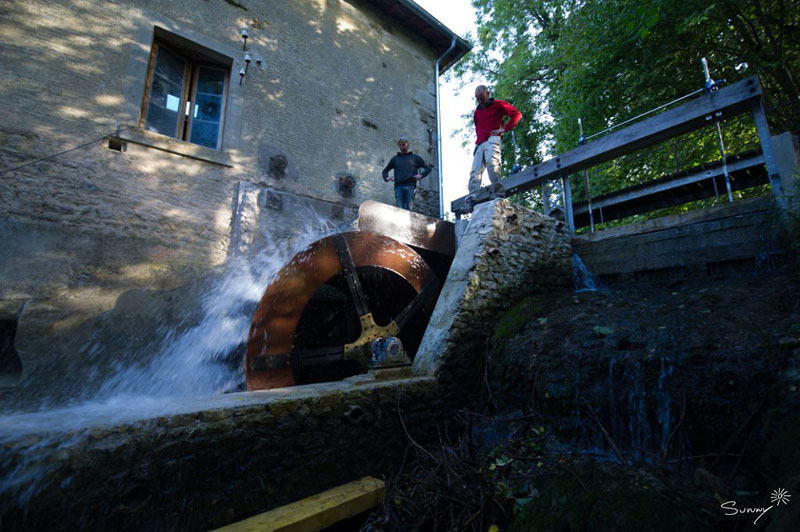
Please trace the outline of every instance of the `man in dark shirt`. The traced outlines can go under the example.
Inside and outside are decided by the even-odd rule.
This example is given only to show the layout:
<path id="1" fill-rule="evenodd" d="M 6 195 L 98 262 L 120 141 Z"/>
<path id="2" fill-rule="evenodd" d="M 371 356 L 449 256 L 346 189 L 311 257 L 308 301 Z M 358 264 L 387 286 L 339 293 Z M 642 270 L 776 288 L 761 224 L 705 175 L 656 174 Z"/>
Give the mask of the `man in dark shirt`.
<path id="1" fill-rule="evenodd" d="M 396 141 L 400 151 L 392 158 L 382 172 L 384 181 L 394 181 L 396 207 L 412 210 L 417 181 L 428 175 L 432 169 L 432 165 L 425 163 L 423 159 L 409 150 L 409 142 L 404 136 Z M 393 178 L 389 176 L 389 170 L 394 170 Z"/>
<path id="2" fill-rule="evenodd" d="M 478 105 L 473 115 L 477 138 L 472 167 L 468 187 L 470 195 L 480 189 L 483 172 L 486 168 L 491 184 L 500 180 L 501 155 L 501 135 L 512 130 L 519 122 L 521 118 L 521 113 L 507 102 L 490 97 L 488 87 L 481 85 L 475 89 L 475 95 Z M 508 115 L 509 119 L 503 126 L 503 119 Z"/>

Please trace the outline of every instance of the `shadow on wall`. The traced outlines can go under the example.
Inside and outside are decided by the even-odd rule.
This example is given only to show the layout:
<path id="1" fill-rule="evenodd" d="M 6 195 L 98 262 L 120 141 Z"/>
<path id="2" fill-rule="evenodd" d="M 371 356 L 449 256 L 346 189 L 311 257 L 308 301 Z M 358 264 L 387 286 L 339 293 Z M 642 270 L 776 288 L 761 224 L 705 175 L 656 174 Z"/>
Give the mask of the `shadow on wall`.
<path id="1" fill-rule="evenodd" d="M 18 330 L 15 321 L 16 345 L 26 370 L 14 388 L 4 390 L 0 397 L 0 408 L 22 410 L 95 397 L 113 377 L 131 368 L 145 368 L 156 358 L 170 339 L 201 321 L 201 295 L 204 282 L 196 280 L 174 290 L 133 289 L 120 294 L 113 309 L 92 317 L 77 309 L 67 310 L 60 308 L 58 317 L 73 314 L 70 326 L 57 327 L 51 310 L 60 304 L 57 300 L 32 301 L 20 318 Z M 173 378 L 180 379 L 181 375 L 175 374 Z"/>

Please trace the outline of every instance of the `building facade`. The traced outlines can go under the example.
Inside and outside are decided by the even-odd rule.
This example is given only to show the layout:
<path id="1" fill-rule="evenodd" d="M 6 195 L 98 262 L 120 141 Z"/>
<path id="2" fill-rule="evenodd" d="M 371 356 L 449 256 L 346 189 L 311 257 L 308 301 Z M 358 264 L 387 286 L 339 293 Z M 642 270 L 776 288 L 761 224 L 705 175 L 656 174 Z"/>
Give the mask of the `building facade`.
<path id="1" fill-rule="evenodd" d="M 268 230 L 274 243 L 293 237 L 309 212 L 339 225 L 355 218 L 359 204 L 367 198 L 393 204 L 393 189 L 379 174 L 396 150 L 395 139 L 402 135 L 410 138 L 412 151 L 436 164 L 436 94 L 434 65 L 440 57 L 442 72 L 470 50 L 468 45 L 409 0 L 265 0 L 178 0 L 174 1 L 20 0 L 3 3 L 0 20 L 2 99 L 0 106 L 0 238 L 0 317 L 15 331 L 5 335 L 23 363 L 23 382 L 86 356 L 93 337 L 110 345 L 136 343 L 142 321 L 182 322 L 195 306 L 192 287 L 235 255 L 255 245 L 259 235 Z M 419 184 L 416 211 L 438 215 L 437 169 Z"/>

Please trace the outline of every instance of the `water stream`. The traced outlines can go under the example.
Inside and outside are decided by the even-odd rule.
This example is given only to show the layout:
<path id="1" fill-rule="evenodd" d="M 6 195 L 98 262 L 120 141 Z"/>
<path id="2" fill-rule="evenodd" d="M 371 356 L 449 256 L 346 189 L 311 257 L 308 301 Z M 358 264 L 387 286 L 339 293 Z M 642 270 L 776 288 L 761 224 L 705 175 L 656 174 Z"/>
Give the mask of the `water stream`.
<path id="1" fill-rule="evenodd" d="M 254 311 L 264 291 L 279 270 L 297 253 L 319 239 L 336 232 L 337 228 L 309 208 L 304 218 L 305 224 L 293 239 L 279 241 L 268 234 L 259 235 L 266 244 L 260 249 L 237 254 L 228 260 L 222 273 L 210 282 L 208 289 L 201 299 L 202 313 L 198 323 L 182 330 L 158 330 L 142 332 L 155 338 L 150 344 L 160 346 L 145 364 L 140 363 L 148 353 L 113 353 L 118 362 L 112 373 L 98 386 L 78 386 L 81 395 L 66 401 L 46 400 L 36 409 L 0 415 L 0 448 L 9 451 L 0 455 L 0 498 L 12 497 L 22 506 L 38 492 L 42 481 L 58 463 L 57 456 L 66 456 L 78 449 L 100 428 L 127 424 L 135 429 L 139 424 L 160 416 L 193 412 L 202 407 L 215 408 L 230 400 L 223 394 L 243 388 L 244 347 Z M 100 344 L 87 347 L 87 352 L 107 357 L 107 347 Z M 9 452 L 13 448 L 23 452 Z"/>
<path id="2" fill-rule="evenodd" d="M 573 262 L 572 275 L 574 287 L 577 292 L 592 291 L 600 290 L 597 280 L 577 253 L 573 253 Z"/>
<path id="3" fill-rule="evenodd" d="M 111 374 L 105 377 L 99 386 L 81 391 L 81 396 L 57 403 L 45 399 L 37 409 L 0 415 L 0 441 L 23 433 L 64 431 L 95 424 L 108 424 L 155 416 L 169 410 L 179 398 L 208 397 L 243 389 L 244 375 L 243 369 L 244 347 L 254 311 L 268 284 L 293 255 L 306 248 L 313 242 L 335 232 L 337 228 L 309 209 L 305 225 L 291 241 L 277 241 L 267 234 L 261 235 L 267 244 L 261 249 L 231 257 L 224 266 L 223 272 L 212 281 L 201 299 L 201 319 L 194 325 L 179 331 L 166 329 L 142 332 L 155 338 L 151 345 L 159 346 L 145 364 L 146 353 L 114 353 L 116 363 Z M 87 347 L 87 352 L 100 351 L 101 356 L 109 356 L 106 346 L 96 345 Z"/>

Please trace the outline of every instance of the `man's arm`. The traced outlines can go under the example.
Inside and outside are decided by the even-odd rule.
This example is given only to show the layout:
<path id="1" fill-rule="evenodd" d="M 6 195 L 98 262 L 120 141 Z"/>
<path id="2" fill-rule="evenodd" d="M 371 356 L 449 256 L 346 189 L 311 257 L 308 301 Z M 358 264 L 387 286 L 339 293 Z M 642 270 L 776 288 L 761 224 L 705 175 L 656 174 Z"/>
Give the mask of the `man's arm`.
<path id="1" fill-rule="evenodd" d="M 431 171 L 434 165 L 426 163 L 421 157 L 417 156 L 417 174 L 421 176 L 419 179 L 426 177 Z M 423 168 L 422 172 L 419 172 L 419 168 Z"/>
<path id="2" fill-rule="evenodd" d="M 505 132 L 510 132 L 513 128 L 517 126 L 520 121 L 522 116 L 520 111 L 519 111 L 507 102 L 501 100 L 501 101 L 495 103 L 500 103 L 505 115 L 509 116 L 510 118 L 503 128 Z"/>
<path id="3" fill-rule="evenodd" d="M 503 113 L 501 117 L 508 116 L 510 117 L 506 124 L 497 129 L 491 131 L 491 135 L 501 135 L 512 130 L 521 120 L 521 112 L 506 102 L 501 100 L 495 100 L 495 105 L 498 105 L 501 109 Z"/>
<path id="4" fill-rule="evenodd" d="M 395 165 L 395 157 L 392 157 L 387 166 L 383 169 L 382 174 L 384 181 L 388 181 L 389 180 L 389 176 L 388 174 L 389 170 L 390 170 L 394 169 Z"/>

